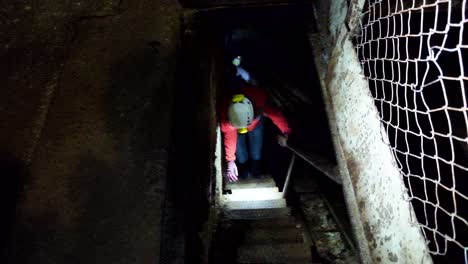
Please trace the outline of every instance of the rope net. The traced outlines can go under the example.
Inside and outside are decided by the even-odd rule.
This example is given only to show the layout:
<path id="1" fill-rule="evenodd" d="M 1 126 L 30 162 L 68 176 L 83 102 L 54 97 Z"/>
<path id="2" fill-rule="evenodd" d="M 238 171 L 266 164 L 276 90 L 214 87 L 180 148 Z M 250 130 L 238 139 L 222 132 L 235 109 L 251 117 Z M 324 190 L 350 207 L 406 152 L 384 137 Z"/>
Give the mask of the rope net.
<path id="1" fill-rule="evenodd" d="M 467 0 L 452 1 L 418 0 L 368 0 L 363 9 L 360 32 L 356 37 L 356 46 L 358 55 L 383 125 L 382 138 L 391 149 L 399 170 L 403 176 L 408 192 L 408 200 L 412 203 L 417 220 L 428 243 L 428 248 L 435 259 L 442 258 L 468 263 L 468 165 L 468 90 L 468 69 L 464 69 L 464 62 L 468 62 L 468 32 L 465 28 L 468 22 Z"/>

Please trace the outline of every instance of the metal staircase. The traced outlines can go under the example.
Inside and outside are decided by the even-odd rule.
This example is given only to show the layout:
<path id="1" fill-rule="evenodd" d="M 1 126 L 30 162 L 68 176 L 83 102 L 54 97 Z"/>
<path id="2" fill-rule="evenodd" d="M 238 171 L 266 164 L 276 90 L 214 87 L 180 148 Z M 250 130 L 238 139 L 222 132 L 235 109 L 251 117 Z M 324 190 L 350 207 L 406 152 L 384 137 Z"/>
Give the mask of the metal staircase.
<path id="1" fill-rule="evenodd" d="M 223 196 L 223 216 L 219 222 L 213 249 L 212 263 L 312 263 L 311 246 L 310 240 L 307 238 L 303 223 L 291 215 L 291 210 L 287 205 L 286 201 L 272 178 L 268 177 L 264 179 L 246 180 L 226 184 L 225 190 L 232 192 Z"/>

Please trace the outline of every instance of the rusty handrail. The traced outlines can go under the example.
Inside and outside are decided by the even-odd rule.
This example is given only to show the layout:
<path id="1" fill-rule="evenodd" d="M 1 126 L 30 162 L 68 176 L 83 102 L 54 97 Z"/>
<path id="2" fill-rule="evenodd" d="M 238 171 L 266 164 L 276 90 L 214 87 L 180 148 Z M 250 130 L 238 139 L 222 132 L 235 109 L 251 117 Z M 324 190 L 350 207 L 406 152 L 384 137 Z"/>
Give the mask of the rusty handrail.
<path id="1" fill-rule="evenodd" d="M 288 144 L 287 148 L 295 154 L 310 164 L 325 175 L 336 183 L 342 185 L 342 181 L 339 175 L 338 169 L 337 165 L 335 165 L 331 162 L 315 154 L 309 153 L 307 153 L 307 154 L 300 150 L 295 147 Z"/>

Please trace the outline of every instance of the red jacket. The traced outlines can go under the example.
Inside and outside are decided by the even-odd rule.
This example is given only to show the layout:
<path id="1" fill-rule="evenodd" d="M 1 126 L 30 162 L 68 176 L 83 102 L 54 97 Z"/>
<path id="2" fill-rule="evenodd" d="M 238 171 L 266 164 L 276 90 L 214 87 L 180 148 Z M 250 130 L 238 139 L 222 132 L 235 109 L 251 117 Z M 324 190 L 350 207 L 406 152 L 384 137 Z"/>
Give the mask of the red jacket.
<path id="1" fill-rule="evenodd" d="M 254 87 L 244 87 L 241 93 L 250 99 L 255 107 L 255 114 L 260 113 L 265 117 L 270 118 L 283 134 L 289 134 L 291 130 L 286 119 L 279 109 L 273 106 L 267 105 L 267 94 L 261 89 Z M 237 158 L 235 156 L 238 132 L 236 128 L 230 124 L 227 115 L 230 100 L 226 100 L 222 103 L 222 107 L 220 113 L 220 124 L 224 137 L 225 157 L 227 161 L 233 161 Z M 247 131 L 251 131 L 256 128 L 260 120 L 260 116 L 257 116 L 249 126 Z"/>

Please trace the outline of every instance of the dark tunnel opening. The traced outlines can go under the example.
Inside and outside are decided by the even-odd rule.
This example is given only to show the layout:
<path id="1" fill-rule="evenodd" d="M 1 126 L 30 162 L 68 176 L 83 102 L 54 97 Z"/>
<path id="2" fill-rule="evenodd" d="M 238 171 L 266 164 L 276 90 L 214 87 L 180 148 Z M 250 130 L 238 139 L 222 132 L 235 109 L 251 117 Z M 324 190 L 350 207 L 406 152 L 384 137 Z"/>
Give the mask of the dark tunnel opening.
<path id="1" fill-rule="evenodd" d="M 181 54 L 179 60 L 175 131 L 175 149 L 177 154 L 172 166 L 168 184 L 172 186 L 171 193 L 167 198 L 163 222 L 162 255 L 174 255 L 174 251 L 182 250 L 187 258 L 196 263 L 204 250 L 199 235 L 216 198 L 215 162 L 216 130 L 219 124 L 218 103 L 228 92 L 229 81 L 228 72 L 233 56 L 242 56 L 245 61 L 245 66 L 261 87 L 266 90 L 276 105 L 280 107 L 289 121 L 293 131 L 290 138 L 290 145 L 299 147 L 302 151 L 316 154 L 336 165 L 336 160 L 316 69 L 307 33 L 313 31 L 315 26 L 310 5 L 293 5 L 276 7 L 233 8 L 202 12 L 186 17 L 182 28 Z M 292 153 L 286 148 L 279 146 L 276 140 L 277 128 L 270 121 L 266 121 L 263 154 L 267 173 L 271 174 L 280 189 L 282 189 Z M 325 196 L 339 209 L 346 228 L 350 229 L 341 187 L 327 178 L 306 162 L 299 162 L 292 174 L 303 174 L 307 172 L 309 177 L 313 177 L 321 187 Z M 181 244 L 177 237 L 183 237 L 186 244 Z M 294 193 L 288 198 L 295 199 Z M 221 159 L 224 166 L 224 154 Z M 240 36 L 237 41 L 232 40 Z"/>
<path id="2" fill-rule="evenodd" d="M 205 18 L 210 26 L 210 31 L 223 37 L 223 57 L 220 66 L 224 70 L 223 77 L 217 89 L 217 104 L 229 93 L 229 83 L 234 71 L 231 62 L 234 57 L 241 56 L 243 61 L 243 65 L 255 81 L 254 85 L 266 90 L 274 104 L 282 110 L 290 124 L 293 131 L 290 141 L 291 145 L 300 146 L 301 150 L 318 154 L 335 163 L 336 161 L 326 115 L 312 53 L 306 32 L 312 31 L 314 26 L 312 17 L 311 6 L 305 6 L 293 6 L 288 8 L 238 9 L 207 13 Z M 280 183 L 284 180 L 290 157 L 292 153 L 276 143 L 276 135 L 280 133 L 279 129 L 267 118 L 265 128 L 265 140 L 263 154 L 267 169 Z"/>

